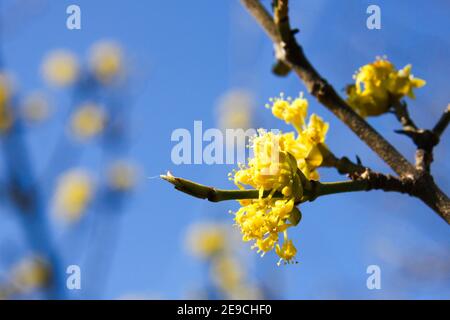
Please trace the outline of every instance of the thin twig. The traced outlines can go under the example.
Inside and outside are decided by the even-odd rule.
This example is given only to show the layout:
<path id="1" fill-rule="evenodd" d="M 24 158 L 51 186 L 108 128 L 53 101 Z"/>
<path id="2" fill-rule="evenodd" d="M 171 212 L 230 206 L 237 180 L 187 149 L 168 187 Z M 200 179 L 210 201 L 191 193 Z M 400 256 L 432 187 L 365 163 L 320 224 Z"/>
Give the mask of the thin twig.
<path id="1" fill-rule="evenodd" d="M 290 26 L 287 7 L 289 0 L 277 0 L 274 9 L 277 17 L 278 25 L 275 24 L 274 19 L 262 5 L 259 0 L 240 0 L 244 6 L 262 27 L 274 43 L 277 53 L 277 58 L 294 71 L 304 83 L 307 89 L 318 101 L 332 112 L 344 123 L 401 177 L 399 181 L 407 182 L 411 189 L 408 193 L 420 199 L 442 217 L 450 225 L 450 200 L 447 196 L 435 183 L 432 176 L 426 170 L 418 170 L 396 149 L 362 118 L 352 110 L 346 102 L 339 96 L 335 90 L 314 68 L 304 54 L 303 50 L 294 37 L 295 31 L 290 28 L 281 28 L 280 21 L 284 25 Z M 437 132 L 443 132 L 448 123 L 447 114 L 437 128 Z"/>
<path id="2" fill-rule="evenodd" d="M 374 173 L 367 170 L 352 180 L 333 182 L 322 182 L 311 180 L 306 184 L 302 186 L 303 193 L 296 201 L 296 205 L 308 201 L 313 201 L 319 197 L 334 194 L 352 192 L 376 190 L 382 190 L 388 192 L 394 191 L 404 193 L 411 193 L 413 189 L 412 180 L 402 180 L 392 176 Z M 280 199 L 284 198 L 281 192 L 277 192 L 273 193 L 271 190 L 267 190 L 261 195 L 259 191 L 254 189 L 242 190 L 225 190 L 207 186 L 179 177 L 174 177 L 169 173 L 166 175 L 161 175 L 161 178 L 172 184 L 178 190 L 194 197 L 207 200 L 211 202 L 217 202 L 233 200 L 243 200 L 265 198 L 270 195 L 274 199 Z"/>
<path id="3" fill-rule="evenodd" d="M 277 28 L 273 18 L 261 4 L 258 0 L 241 0 L 242 3 L 259 23 L 275 44 L 281 47 L 285 54 L 283 61 L 294 70 L 297 75 L 302 79 L 309 92 L 313 95 L 342 121 L 362 140 L 388 164 L 395 172 L 401 176 L 413 176 L 415 172 L 415 168 L 387 141 L 371 126 L 362 118 L 353 111 L 343 99 L 339 96 L 331 85 L 324 79 L 320 75 L 310 63 L 304 54 L 302 49 L 297 43 L 290 27 L 281 29 Z M 279 0 L 277 9 L 278 21 L 283 21 L 283 26 L 289 25 L 286 0 Z M 287 28 L 290 32 L 284 32 Z"/>
<path id="4" fill-rule="evenodd" d="M 399 101 L 398 99 L 393 105 L 396 117 L 403 127 L 403 131 L 408 132 L 412 131 L 416 131 L 419 129 L 418 128 L 410 116 L 407 107 L 406 103 L 403 101 Z"/>
<path id="5" fill-rule="evenodd" d="M 360 174 L 366 171 L 367 167 L 366 167 L 361 164 L 352 162 L 348 157 L 344 157 L 340 158 L 336 157 L 325 145 L 319 143 L 318 147 L 323 157 L 323 161 L 322 162 L 321 167 L 335 168 L 340 174 L 346 174 L 351 177 L 356 174 Z"/>
<path id="6" fill-rule="evenodd" d="M 448 104 L 446 108 L 441 117 L 435 126 L 432 131 L 439 137 L 441 137 L 443 133 L 448 126 L 450 122 L 450 104 Z"/>
<path id="7" fill-rule="evenodd" d="M 396 130 L 397 133 L 405 135 L 411 138 L 417 148 L 415 159 L 416 167 L 419 171 L 423 171 L 430 172 L 431 164 L 433 161 L 433 149 L 439 142 L 439 134 L 444 130 L 446 125 L 445 123 L 447 116 L 450 120 L 450 113 L 446 110 L 441 118 L 433 130 L 423 129 L 416 126 L 410 116 L 405 102 L 397 101 L 393 106 L 397 118 L 404 128 L 401 130 Z"/>

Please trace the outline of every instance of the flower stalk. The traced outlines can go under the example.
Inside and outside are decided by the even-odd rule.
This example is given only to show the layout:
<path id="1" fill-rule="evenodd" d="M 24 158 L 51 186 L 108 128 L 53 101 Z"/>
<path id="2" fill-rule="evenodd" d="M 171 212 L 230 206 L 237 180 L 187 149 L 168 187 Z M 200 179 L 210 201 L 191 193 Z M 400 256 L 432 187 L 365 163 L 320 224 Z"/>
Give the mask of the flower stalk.
<path id="1" fill-rule="evenodd" d="M 175 177 L 169 172 L 165 175 L 160 175 L 161 178 L 174 185 L 176 189 L 197 198 L 204 199 L 213 202 L 218 202 L 232 200 L 259 199 L 259 190 L 225 190 L 207 186 L 179 177 Z M 321 196 L 342 193 L 362 191 L 367 191 L 373 189 L 369 180 L 353 180 L 333 182 L 321 182 L 313 180 L 310 180 L 307 186 L 305 185 L 303 196 L 297 204 L 308 201 L 312 201 Z M 279 192 L 275 192 L 272 197 L 275 199 L 279 198 L 282 199 L 283 195 Z M 265 190 L 263 197 L 267 197 L 272 192 L 269 190 Z"/>

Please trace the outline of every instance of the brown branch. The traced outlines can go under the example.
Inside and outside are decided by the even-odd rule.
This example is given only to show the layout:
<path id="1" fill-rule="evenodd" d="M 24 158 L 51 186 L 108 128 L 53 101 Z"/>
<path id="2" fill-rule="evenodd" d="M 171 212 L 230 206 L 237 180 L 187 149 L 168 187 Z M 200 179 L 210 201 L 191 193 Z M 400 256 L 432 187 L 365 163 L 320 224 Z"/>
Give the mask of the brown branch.
<path id="1" fill-rule="evenodd" d="M 414 185 L 414 180 L 410 178 L 406 178 L 402 179 L 394 176 L 376 172 L 369 168 L 362 165 L 362 164 L 353 162 L 346 157 L 339 158 L 337 157 L 323 145 L 319 145 L 319 148 L 323 156 L 323 160 L 322 167 L 329 167 L 336 168 L 340 174 L 347 174 L 350 179 L 354 181 L 364 181 L 367 186 L 367 191 L 374 190 L 381 190 L 387 192 L 393 192 L 391 191 L 413 195 Z"/>
<path id="2" fill-rule="evenodd" d="M 394 103 L 394 110 L 397 118 L 404 128 L 401 130 L 396 130 L 397 133 L 403 134 L 411 138 L 417 148 L 416 155 L 416 168 L 420 171 L 425 171 L 430 172 L 431 164 L 433 160 L 433 150 L 435 146 L 439 144 L 441 135 L 447 126 L 450 120 L 450 104 L 446 109 L 438 122 L 432 130 L 418 128 L 410 117 L 406 103 L 398 101 L 399 102 Z"/>
<path id="3" fill-rule="evenodd" d="M 319 102 L 331 111 L 343 122 L 401 177 L 396 180 L 408 184 L 407 193 L 421 199 L 426 204 L 441 216 L 450 225 L 450 200 L 439 188 L 434 182 L 432 176 L 425 170 L 418 170 L 396 149 L 362 118 L 352 110 L 346 102 L 339 96 L 335 90 L 316 70 L 305 56 L 302 48 L 297 42 L 294 36 L 295 32 L 290 27 L 288 13 L 288 0 L 276 0 L 274 4 L 275 20 L 262 5 L 259 0 L 241 0 L 242 3 L 261 26 L 274 43 L 277 58 L 296 73 L 303 82 L 310 93 L 317 98 Z M 447 113 L 435 128 L 437 133 L 441 135 L 448 124 L 448 117 Z"/>
<path id="4" fill-rule="evenodd" d="M 352 162 L 348 157 L 344 157 L 340 158 L 336 157 L 325 145 L 319 143 L 318 147 L 323 157 L 323 161 L 322 162 L 321 167 L 334 168 L 341 174 L 346 174 L 350 176 L 350 177 L 365 172 L 368 168 L 360 164 Z"/>
<path id="5" fill-rule="evenodd" d="M 443 133 L 448 126 L 450 122 L 450 104 L 448 104 L 444 112 L 439 120 L 433 129 L 433 133 L 437 135 L 439 137 L 441 137 Z"/>
<path id="6" fill-rule="evenodd" d="M 295 40 L 293 33 L 289 25 L 289 21 L 287 13 L 287 0 L 278 0 L 275 5 L 275 16 L 277 17 L 278 27 L 272 17 L 258 0 L 240 0 L 243 4 L 263 28 L 278 48 L 283 55 L 282 61 L 292 69 L 303 81 L 309 92 L 313 95 L 342 121 L 362 140 L 388 164 L 395 172 L 401 176 L 413 176 L 415 171 L 414 167 L 387 141 L 371 126 L 362 118 L 353 111 L 348 105 L 336 92 L 332 86 L 327 83 L 314 68 L 310 63 L 304 54 L 302 49 Z"/>
<path id="7" fill-rule="evenodd" d="M 416 131 L 418 130 L 418 128 L 410 116 L 405 102 L 397 100 L 393 105 L 396 117 L 403 127 L 403 131 L 407 132 Z"/>

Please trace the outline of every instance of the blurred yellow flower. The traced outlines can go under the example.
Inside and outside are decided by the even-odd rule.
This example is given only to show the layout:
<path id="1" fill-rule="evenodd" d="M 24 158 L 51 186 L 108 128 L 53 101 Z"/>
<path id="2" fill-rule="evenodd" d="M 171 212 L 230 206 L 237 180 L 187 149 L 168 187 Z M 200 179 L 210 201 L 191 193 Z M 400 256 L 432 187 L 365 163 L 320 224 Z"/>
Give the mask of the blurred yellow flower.
<path id="1" fill-rule="evenodd" d="M 215 286 L 226 299 L 256 299 L 261 297 L 260 291 L 255 287 L 249 284 L 246 278 L 246 274 L 242 263 L 237 259 L 234 235 L 227 225 L 220 223 L 206 222 L 191 225 L 188 232 L 187 241 L 189 245 L 189 250 L 199 257 L 208 259 L 209 273 L 211 280 Z"/>
<path id="2" fill-rule="evenodd" d="M 97 79 L 102 82 L 106 84 L 110 83 L 114 79 L 118 77 L 122 73 L 124 66 L 122 48 L 117 44 L 113 42 L 102 41 L 94 44 L 90 51 L 89 61 L 91 70 Z"/>
<path id="3" fill-rule="evenodd" d="M 225 249 L 226 242 L 227 232 L 224 226 L 220 224 L 216 223 L 199 223 L 191 226 L 187 234 L 187 242 L 189 250 L 196 256 L 203 258 L 209 258 L 217 254 Z"/>
<path id="4" fill-rule="evenodd" d="M 233 256 L 229 254 L 222 254 L 212 260 L 210 272 L 212 281 L 225 296 L 226 299 L 240 300 L 243 299 L 261 299 L 262 297 L 259 289 L 248 282 L 245 271 L 242 264 Z"/>
<path id="5" fill-rule="evenodd" d="M 100 107 L 92 103 L 85 103 L 84 105 L 80 106 L 72 117 L 71 124 L 72 131 L 76 137 L 83 139 L 87 139 L 92 137 L 96 135 L 102 131 L 104 127 L 105 121 L 105 115 Z"/>
<path id="6" fill-rule="evenodd" d="M 58 181 L 53 201 L 54 203 L 55 212 L 59 217 L 68 222 L 74 222 L 80 219 L 80 218 L 85 211 L 93 195 L 93 183 L 88 173 L 80 169 L 72 169 L 61 176 Z"/>
<path id="7" fill-rule="evenodd" d="M 222 129 L 249 129 L 252 125 L 252 113 L 253 99 L 250 93 L 242 89 L 234 89 L 224 94 L 219 100 L 217 108 L 218 112 L 219 127 Z"/>
<path id="8" fill-rule="evenodd" d="M 400 70 L 396 70 L 393 64 L 387 60 L 379 58 L 375 61 L 360 68 L 354 77 L 356 83 L 347 87 L 348 102 L 351 107 L 363 117 L 370 116 L 377 116 L 387 112 L 391 105 L 405 96 L 415 99 L 413 89 L 421 87 L 425 85 L 425 81 L 421 79 L 411 76 L 411 65 L 406 66 Z"/>
<path id="9" fill-rule="evenodd" d="M 42 73 L 44 78 L 49 84 L 57 86 L 67 86 L 73 84 L 77 80 L 79 72 L 79 67 L 77 59 L 75 55 L 68 51 L 64 50 L 55 50 L 57 51 L 50 52 L 44 59 L 42 66 Z"/>
<path id="10" fill-rule="evenodd" d="M 39 122 L 44 120 L 49 117 L 50 109 L 50 105 L 47 96 L 41 92 L 34 92 L 26 96 L 22 104 L 22 113 L 24 118 L 30 122 Z"/>
<path id="11" fill-rule="evenodd" d="M 0 73 L 0 134 L 7 131 L 11 127 L 13 123 L 13 117 L 11 109 L 9 104 L 12 93 L 12 85 L 9 76 L 3 73 Z"/>
<path id="12" fill-rule="evenodd" d="M 212 261 L 211 274 L 213 280 L 216 285 L 222 290 L 226 293 L 231 293 L 237 289 L 243 281 L 244 277 L 243 269 L 236 259 L 235 259 L 229 255 L 221 255 Z"/>
<path id="13" fill-rule="evenodd" d="M 131 164 L 125 161 L 117 161 L 111 165 L 108 171 L 108 183 L 110 187 L 114 190 L 121 191 L 127 191 L 133 188 L 135 184 L 136 180 L 136 172 L 135 167 Z"/>
<path id="14" fill-rule="evenodd" d="M 48 264 L 41 257 L 28 257 L 24 259 L 14 266 L 11 272 L 11 293 L 15 294 L 19 294 L 28 293 L 40 288 L 46 286 L 50 278 L 50 269 Z"/>

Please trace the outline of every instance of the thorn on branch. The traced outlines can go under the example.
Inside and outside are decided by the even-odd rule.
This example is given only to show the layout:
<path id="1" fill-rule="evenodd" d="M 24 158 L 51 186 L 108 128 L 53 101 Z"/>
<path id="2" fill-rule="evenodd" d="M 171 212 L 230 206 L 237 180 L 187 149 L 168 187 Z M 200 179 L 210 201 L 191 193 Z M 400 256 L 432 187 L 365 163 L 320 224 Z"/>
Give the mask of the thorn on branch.
<path id="1" fill-rule="evenodd" d="M 349 158 L 345 157 L 339 158 L 334 155 L 325 145 L 319 144 L 318 147 L 323 157 L 323 161 L 322 166 L 325 167 L 329 167 L 336 168 L 340 174 L 346 174 L 351 177 L 353 175 L 357 173 L 361 173 L 367 170 L 367 168 L 363 166 L 359 157 L 357 155 L 357 163 L 353 163 Z"/>

